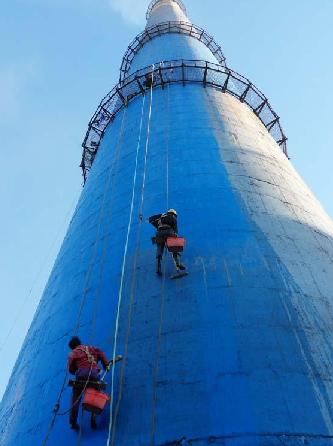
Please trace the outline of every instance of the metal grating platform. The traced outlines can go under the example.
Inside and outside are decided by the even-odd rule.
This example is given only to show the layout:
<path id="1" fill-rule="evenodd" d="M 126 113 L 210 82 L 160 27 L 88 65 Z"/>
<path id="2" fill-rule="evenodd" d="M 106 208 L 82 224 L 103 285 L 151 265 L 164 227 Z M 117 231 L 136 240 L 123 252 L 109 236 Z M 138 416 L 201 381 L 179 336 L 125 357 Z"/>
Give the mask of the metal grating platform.
<path id="1" fill-rule="evenodd" d="M 120 82 L 122 82 L 128 73 L 132 62 L 135 56 L 146 43 L 155 38 L 169 33 L 186 35 L 195 38 L 209 48 L 220 64 L 224 66 L 226 59 L 223 53 L 220 45 L 216 42 L 212 36 L 208 34 L 205 30 L 188 22 L 164 22 L 146 29 L 143 32 L 136 36 L 129 46 L 122 61 L 120 72 Z"/>
<path id="2" fill-rule="evenodd" d="M 97 154 L 101 139 L 108 125 L 114 118 L 119 111 L 138 95 L 144 94 L 150 88 L 144 84 L 148 77 L 153 78 L 153 88 L 160 88 L 164 89 L 166 85 L 179 84 L 199 84 L 205 87 L 212 87 L 231 95 L 248 105 L 261 121 L 287 157 L 287 139 L 280 124 L 280 118 L 274 111 L 265 95 L 259 90 L 246 78 L 227 67 L 203 61 L 178 60 L 165 62 L 153 66 L 149 66 L 138 71 L 113 88 L 104 98 L 90 121 L 89 126 L 83 144 L 83 152 L 81 166 L 83 172 L 84 182 Z"/>

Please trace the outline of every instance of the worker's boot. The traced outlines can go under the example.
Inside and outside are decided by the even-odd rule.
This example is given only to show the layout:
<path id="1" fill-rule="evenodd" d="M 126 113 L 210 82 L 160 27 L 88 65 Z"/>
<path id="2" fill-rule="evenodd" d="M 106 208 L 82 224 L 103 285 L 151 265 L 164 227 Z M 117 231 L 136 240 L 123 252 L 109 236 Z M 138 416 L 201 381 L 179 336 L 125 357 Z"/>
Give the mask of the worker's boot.
<path id="1" fill-rule="evenodd" d="M 156 269 L 156 273 L 159 275 L 163 274 L 162 273 L 161 266 L 161 257 L 159 257 L 161 256 L 157 257 Z"/>
<path id="2" fill-rule="evenodd" d="M 175 262 L 178 269 L 183 271 L 184 270 L 187 268 L 182 264 L 180 260 L 180 256 L 179 254 L 175 254 L 174 257 Z"/>
<path id="3" fill-rule="evenodd" d="M 78 431 L 80 428 L 79 424 L 76 422 L 72 422 L 70 423 L 71 429 Z"/>
<path id="4" fill-rule="evenodd" d="M 92 430 L 96 430 L 97 429 L 96 414 L 92 414 L 91 417 L 91 428 Z"/>

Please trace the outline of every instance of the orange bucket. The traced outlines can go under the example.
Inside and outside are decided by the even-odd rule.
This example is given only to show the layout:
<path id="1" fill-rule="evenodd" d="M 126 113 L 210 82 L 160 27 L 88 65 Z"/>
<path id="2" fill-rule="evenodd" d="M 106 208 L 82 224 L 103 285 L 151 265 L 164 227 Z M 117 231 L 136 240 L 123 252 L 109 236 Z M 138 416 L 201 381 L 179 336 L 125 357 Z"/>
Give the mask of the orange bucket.
<path id="1" fill-rule="evenodd" d="M 85 391 L 82 405 L 84 409 L 95 414 L 100 414 L 103 410 L 108 402 L 110 401 L 110 396 L 105 393 L 96 390 L 92 388 L 87 388 Z"/>
<path id="2" fill-rule="evenodd" d="M 185 238 L 179 237 L 168 237 L 166 241 L 166 245 L 169 251 L 173 253 L 178 253 L 183 251 L 185 244 Z"/>

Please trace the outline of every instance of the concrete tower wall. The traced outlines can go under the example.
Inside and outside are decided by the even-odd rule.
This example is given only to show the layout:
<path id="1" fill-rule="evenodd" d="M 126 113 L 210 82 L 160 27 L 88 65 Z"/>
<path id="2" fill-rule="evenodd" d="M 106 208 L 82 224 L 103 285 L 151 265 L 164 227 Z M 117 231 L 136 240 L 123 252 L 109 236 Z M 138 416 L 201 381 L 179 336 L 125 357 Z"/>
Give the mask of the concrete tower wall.
<path id="1" fill-rule="evenodd" d="M 153 9 L 151 14 L 147 21 L 147 28 L 148 28 L 162 22 L 171 21 L 169 22 L 177 21 L 184 22 L 188 22 L 188 18 L 184 12 L 177 3 L 173 1 L 166 0 L 162 1 L 156 3 L 156 5 Z"/>
<path id="2" fill-rule="evenodd" d="M 218 63 L 217 59 L 207 47 L 203 43 L 192 37 L 179 34 L 166 34 L 152 40 L 145 45 L 134 58 L 129 71 L 129 75 L 140 69 L 149 65 L 158 64 L 162 61 L 185 59 L 190 60 L 203 60 L 214 63 Z"/>
<path id="3" fill-rule="evenodd" d="M 165 34 L 149 40 L 140 50 L 133 59 L 129 72 L 132 73 L 142 68 L 155 63 L 159 63 L 163 61 L 187 59 L 188 60 L 203 60 L 214 63 L 218 63 L 216 58 L 203 42 L 194 37 L 179 33 L 173 34 Z M 147 29 L 158 24 L 168 22 L 190 22 L 187 17 L 176 2 L 167 0 L 158 2 L 152 10 L 149 18 L 147 22 Z"/>
<path id="4" fill-rule="evenodd" d="M 333 227 L 332 223 L 258 118 L 243 102 L 210 87 L 177 84 L 151 90 L 129 102 L 108 126 L 60 252 L 2 402 L 0 412 L 0 446 L 76 445 L 87 446 L 165 446 L 177 445 L 272 446 L 284 444 L 290 446 L 326 446 L 332 444 L 332 344 Z M 109 410 L 102 414 L 97 432 L 90 432 L 88 416 L 83 417 L 81 438 L 68 429 L 67 416 L 58 416 L 49 431 L 48 426 L 63 383 L 68 337 L 77 332 L 85 342 L 98 345 L 111 356 L 116 339 L 116 351 L 126 357 L 116 368 L 113 401 L 113 427 L 109 437 Z M 163 278 L 155 276 L 155 253 L 149 239 L 154 233 L 146 218 L 172 206 L 178 210 L 180 233 L 187 238 L 187 246 L 183 258 L 191 274 L 180 281 L 169 280 L 174 268 L 169 257 L 165 256 Z M 70 389 L 65 386 L 60 401 L 60 414 L 70 406 Z M 119 303 L 119 330 L 115 331 Z"/>

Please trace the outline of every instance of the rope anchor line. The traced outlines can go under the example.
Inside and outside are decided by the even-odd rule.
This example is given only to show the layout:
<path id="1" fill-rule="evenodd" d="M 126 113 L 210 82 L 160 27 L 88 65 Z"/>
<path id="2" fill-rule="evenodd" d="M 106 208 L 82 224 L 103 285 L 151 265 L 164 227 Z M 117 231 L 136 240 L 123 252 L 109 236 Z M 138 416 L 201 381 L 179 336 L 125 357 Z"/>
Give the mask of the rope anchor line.
<path id="1" fill-rule="evenodd" d="M 86 302 L 86 297 L 93 267 L 92 266 L 98 250 L 97 249 L 101 225 L 104 213 L 104 204 L 112 176 L 113 166 L 111 163 L 109 170 L 103 193 L 102 205 L 101 206 L 98 218 L 98 222 L 93 251 L 85 276 L 83 291 L 78 311 L 76 323 L 74 329 L 74 333 L 77 333 L 78 329 L 79 329 L 82 311 Z M 52 411 L 52 416 L 46 433 L 42 440 L 42 446 L 46 446 L 48 443 L 56 421 L 57 417 L 67 414 L 70 410 L 62 413 L 59 412 L 61 400 L 66 385 L 68 374 L 68 370 L 66 369 L 64 378 L 57 399 L 56 403 Z M 123 137 L 125 117 L 127 113 L 127 108 L 125 108 L 122 118 L 118 138 L 116 153 L 117 158 L 119 156 L 122 145 L 122 137 Z"/>
<path id="2" fill-rule="evenodd" d="M 113 359 L 114 360 L 116 356 L 118 336 L 119 326 L 120 311 L 123 295 L 124 282 L 125 272 L 131 227 L 133 219 L 134 204 L 135 198 L 135 192 L 138 166 L 139 150 L 141 142 L 141 138 L 143 123 L 144 108 L 146 95 L 143 95 L 141 114 L 139 133 L 137 145 L 134 171 L 131 196 L 131 200 L 129 217 L 124 248 L 120 282 L 118 297 L 117 310 L 115 324 Z M 146 180 L 148 152 L 150 131 L 150 126 L 152 113 L 153 93 L 154 72 L 155 66 L 153 63 L 151 76 L 150 99 L 147 128 L 147 133 L 145 145 L 144 160 L 144 166 L 140 200 L 139 217 L 141 222 L 143 219 L 143 211 L 145 187 Z M 111 400 L 110 415 L 107 441 L 106 445 L 110 446 L 113 435 L 112 429 L 113 427 L 113 401 L 115 378 L 115 369 L 112 367 L 111 384 Z"/>

